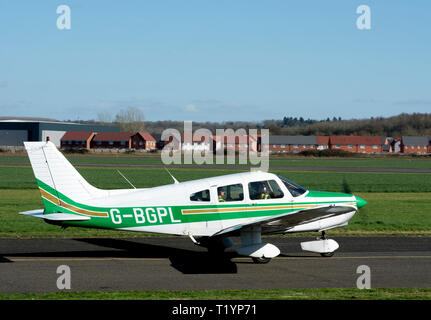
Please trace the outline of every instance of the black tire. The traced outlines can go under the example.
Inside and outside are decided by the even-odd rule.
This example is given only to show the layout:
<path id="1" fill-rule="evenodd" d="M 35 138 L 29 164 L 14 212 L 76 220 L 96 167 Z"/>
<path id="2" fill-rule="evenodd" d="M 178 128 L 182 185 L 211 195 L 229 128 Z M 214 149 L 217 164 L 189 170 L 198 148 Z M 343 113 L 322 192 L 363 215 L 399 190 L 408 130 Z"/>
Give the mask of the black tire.
<path id="1" fill-rule="evenodd" d="M 271 260 L 271 258 L 259 257 L 261 258 L 252 257 L 253 262 L 257 264 L 265 264 L 270 262 Z"/>
<path id="2" fill-rule="evenodd" d="M 332 257 L 334 254 L 334 252 L 329 252 L 327 253 L 321 253 L 320 255 L 323 257 Z"/>

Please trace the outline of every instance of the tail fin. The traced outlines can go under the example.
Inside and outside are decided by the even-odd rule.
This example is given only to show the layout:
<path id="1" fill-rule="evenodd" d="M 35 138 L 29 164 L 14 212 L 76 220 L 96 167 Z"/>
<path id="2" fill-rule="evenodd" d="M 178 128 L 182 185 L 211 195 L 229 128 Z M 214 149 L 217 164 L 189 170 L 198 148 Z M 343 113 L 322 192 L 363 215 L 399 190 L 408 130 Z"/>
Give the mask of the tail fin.
<path id="1" fill-rule="evenodd" d="M 78 172 L 56 147 L 53 143 L 49 142 L 24 142 L 25 147 L 29 156 L 32 168 L 41 192 L 51 192 L 58 199 L 61 198 L 60 194 L 64 195 L 76 202 L 82 202 L 88 199 L 105 195 L 105 190 L 98 189 L 89 184 Z"/>

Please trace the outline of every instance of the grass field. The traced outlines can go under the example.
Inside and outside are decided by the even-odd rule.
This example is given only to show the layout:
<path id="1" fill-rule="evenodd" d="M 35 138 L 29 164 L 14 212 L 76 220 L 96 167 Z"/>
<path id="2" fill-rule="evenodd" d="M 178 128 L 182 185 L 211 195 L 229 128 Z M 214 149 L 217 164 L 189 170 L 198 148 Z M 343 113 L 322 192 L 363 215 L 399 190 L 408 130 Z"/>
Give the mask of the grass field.
<path id="1" fill-rule="evenodd" d="M 423 169 L 431 169 L 431 157 L 427 156 L 419 157 L 375 157 L 353 158 L 339 158 L 333 157 L 325 158 L 307 157 L 291 155 L 287 156 L 270 156 L 270 166 L 275 167 L 331 167 L 360 168 L 400 168 Z M 162 163 L 160 154 L 145 154 L 141 155 L 131 154 L 87 154 L 83 155 L 67 154 L 66 156 L 74 165 L 85 164 L 129 164 L 133 165 L 146 164 L 156 164 L 161 165 Z M 0 155 L 0 164 L 13 163 L 30 163 L 26 154 L 17 155 Z M 236 159 L 238 163 L 238 157 Z"/>
<path id="2" fill-rule="evenodd" d="M 122 291 L 108 292 L 104 291 L 90 292 L 65 292 L 42 294 L 0 294 L 0 300 L 20 299 L 25 300 L 94 300 L 98 299 L 111 300 L 156 300 L 216 300 L 220 299 L 227 300 L 390 300 L 405 300 L 409 299 L 422 300 L 431 300 L 431 288 L 394 288 L 388 289 L 384 288 L 380 288 L 365 290 L 361 290 L 354 288 L 331 288 L 329 289 L 302 289 L 280 290 L 232 290 L 188 291 Z"/>
<path id="3" fill-rule="evenodd" d="M 271 170 L 269 171 L 286 177 L 298 183 L 311 190 L 321 190 L 339 192 L 343 192 L 343 182 L 346 181 L 353 192 L 431 192 L 431 173 L 390 173 L 368 172 L 335 172 L 313 171 L 295 171 Z M 118 174 L 117 169 L 121 171 L 136 187 L 143 188 L 172 183 L 172 179 L 164 168 L 120 168 L 110 167 L 106 168 L 94 167 L 77 167 L 78 171 L 92 184 L 100 188 L 110 189 L 123 188 L 130 188 L 129 184 Z M 29 189 L 37 187 L 31 167 L 27 166 L 0 166 L 0 189 Z M 192 168 L 193 169 L 170 169 L 171 173 L 180 181 L 184 181 L 246 171 L 242 170 Z"/>

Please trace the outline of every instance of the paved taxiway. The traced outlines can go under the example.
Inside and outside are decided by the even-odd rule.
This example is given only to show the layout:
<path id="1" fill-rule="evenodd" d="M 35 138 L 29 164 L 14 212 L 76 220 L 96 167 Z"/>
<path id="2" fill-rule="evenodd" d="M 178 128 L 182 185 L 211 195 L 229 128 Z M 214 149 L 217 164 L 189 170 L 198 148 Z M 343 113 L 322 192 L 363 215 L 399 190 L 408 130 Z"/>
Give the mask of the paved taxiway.
<path id="1" fill-rule="evenodd" d="M 214 259 L 209 257 L 204 249 L 193 244 L 188 238 L 178 237 L 147 237 L 143 238 L 113 239 L 0 239 L 0 293 L 58 292 L 56 283 L 59 276 L 56 272 L 59 265 L 66 265 L 70 266 L 72 290 L 80 291 L 99 290 L 190 290 L 230 289 L 275 289 L 341 287 L 356 287 L 356 281 L 360 275 L 356 273 L 358 266 L 367 265 L 371 269 L 371 287 L 431 287 L 431 239 L 427 237 L 332 237 L 340 243 L 340 248 L 332 258 L 323 258 L 316 254 L 301 251 L 299 243 L 313 238 L 285 237 L 268 237 L 263 240 L 272 243 L 280 248 L 282 254 L 267 264 L 252 264 L 251 259 L 236 256 L 233 250 L 229 249 L 222 258 Z M 232 238 L 236 242 L 240 239 Z"/>

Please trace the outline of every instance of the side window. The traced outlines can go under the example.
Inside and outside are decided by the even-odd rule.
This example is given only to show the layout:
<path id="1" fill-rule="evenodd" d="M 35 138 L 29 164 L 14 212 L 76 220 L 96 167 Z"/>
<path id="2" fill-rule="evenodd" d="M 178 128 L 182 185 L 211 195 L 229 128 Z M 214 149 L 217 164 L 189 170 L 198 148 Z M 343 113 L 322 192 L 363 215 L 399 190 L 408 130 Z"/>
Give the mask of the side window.
<path id="1" fill-rule="evenodd" d="M 191 194 L 190 196 L 190 200 L 193 201 L 210 201 L 210 193 L 208 189 L 206 190 L 201 191 Z"/>
<path id="2" fill-rule="evenodd" d="M 217 191 L 218 195 L 218 202 L 238 201 L 242 201 L 244 198 L 243 188 L 242 184 L 233 184 L 235 185 L 230 185 L 218 187 Z"/>
<path id="3" fill-rule="evenodd" d="M 285 195 L 284 194 L 275 180 L 269 180 L 267 181 L 262 181 L 252 182 L 248 184 L 250 197 L 251 200 L 263 200 L 281 198 Z"/>

